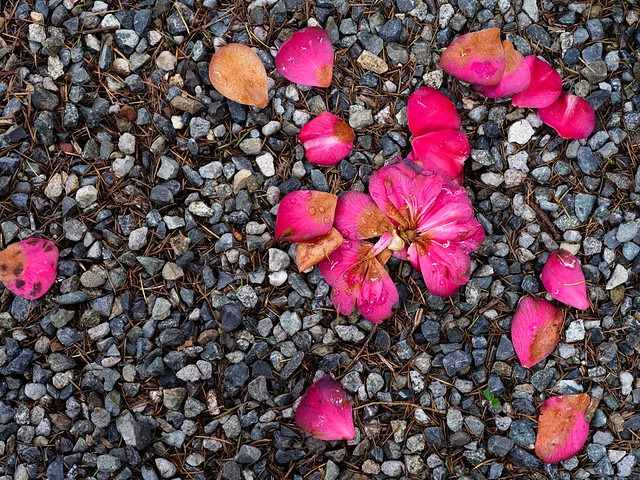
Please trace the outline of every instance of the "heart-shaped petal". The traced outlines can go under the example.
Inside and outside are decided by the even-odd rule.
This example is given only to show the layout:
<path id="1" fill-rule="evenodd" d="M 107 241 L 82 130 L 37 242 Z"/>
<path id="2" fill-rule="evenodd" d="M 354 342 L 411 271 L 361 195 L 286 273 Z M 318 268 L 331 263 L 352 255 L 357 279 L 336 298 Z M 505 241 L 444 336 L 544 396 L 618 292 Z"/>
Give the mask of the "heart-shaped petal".
<path id="1" fill-rule="evenodd" d="M 58 248 L 49 240 L 38 238 L 33 238 L 12 244 L 0 253 L 0 279 L 8 289 L 15 294 L 30 300 L 36 299 L 44 295 L 54 283 L 56 277 L 59 254 Z"/>
<path id="2" fill-rule="evenodd" d="M 475 90 L 484 95 L 490 98 L 500 98 L 516 94 L 525 90 L 529 85 L 531 81 L 531 74 L 528 63 L 524 61 L 523 57 L 513 46 L 512 42 L 505 40 L 503 44 L 505 56 L 505 68 L 504 73 L 499 83 L 494 86 L 485 86 L 479 85 L 475 86 Z"/>
<path id="3" fill-rule="evenodd" d="M 346 122 L 336 115 L 329 112 L 323 112 L 304 126 L 298 134 L 298 138 L 302 142 L 305 149 L 305 155 L 310 163 L 322 165 L 333 165 L 337 163 L 348 156 L 354 146 L 355 135 L 353 130 Z"/>
<path id="4" fill-rule="evenodd" d="M 275 58 L 276 69 L 286 79 L 299 84 L 320 87 L 327 87 L 331 84 L 334 59 L 334 50 L 329 36 L 325 30 L 320 27 L 315 26 L 305 28 L 293 34 L 291 38 L 282 44 Z"/>
<path id="5" fill-rule="evenodd" d="M 523 91 L 513 96 L 511 101 L 514 106 L 525 108 L 543 108 L 552 104 L 560 95 L 562 91 L 562 80 L 559 74 L 546 62 L 533 55 L 529 55 L 524 59 L 530 70 L 530 82 L 528 87 Z"/>
<path id="6" fill-rule="evenodd" d="M 459 130 L 461 127 L 461 120 L 454 104 L 450 99 L 436 89 L 429 87 L 422 87 L 411 94 L 408 99 L 407 110 L 408 125 L 411 132 L 416 137 L 432 132 L 442 130 Z"/>
<path id="7" fill-rule="evenodd" d="M 299 271 L 302 272 L 316 265 L 324 260 L 344 242 L 344 237 L 333 227 L 328 233 L 319 237 L 310 240 L 299 242 L 296 251 L 296 261 Z"/>
<path id="8" fill-rule="evenodd" d="M 337 199 L 336 195 L 328 193 L 308 190 L 290 192 L 283 198 L 279 206 L 276 220 L 275 233 L 276 239 L 282 239 L 291 242 L 298 242 L 312 239 L 324 235 L 330 231 L 333 224 Z"/>
<path id="9" fill-rule="evenodd" d="M 496 26 L 487 29 L 462 35 L 456 38 L 445 51 L 440 60 L 440 64 L 444 71 L 457 78 L 472 84 L 481 85 L 497 85 L 503 76 L 505 65 L 505 58 L 504 49 L 500 37 L 500 31 Z"/>
<path id="10" fill-rule="evenodd" d="M 550 254 L 546 263 L 541 272 L 541 281 L 546 289 L 552 297 L 561 302 L 579 309 L 585 309 L 589 308 L 589 303 L 587 295 L 585 279 L 579 260 L 571 253 L 563 249 L 559 249 Z"/>
<path id="11" fill-rule="evenodd" d="M 562 138 L 569 139 L 585 139 L 592 133 L 595 127 L 595 114 L 594 110 L 586 100 L 580 97 L 566 93 L 562 93 L 556 101 L 547 107 L 538 109 L 539 117 L 543 122 L 555 129 Z"/>
<path id="12" fill-rule="evenodd" d="M 461 182 L 464 163 L 470 153 L 470 148 L 468 140 L 465 134 L 460 130 L 441 130 L 443 131 L 432 132 L 415 138 L 412 143 L 413 153 L 412 159 L 417 163 L 425 170 L 438 170 L 444 174 L 448 178 Z"/>

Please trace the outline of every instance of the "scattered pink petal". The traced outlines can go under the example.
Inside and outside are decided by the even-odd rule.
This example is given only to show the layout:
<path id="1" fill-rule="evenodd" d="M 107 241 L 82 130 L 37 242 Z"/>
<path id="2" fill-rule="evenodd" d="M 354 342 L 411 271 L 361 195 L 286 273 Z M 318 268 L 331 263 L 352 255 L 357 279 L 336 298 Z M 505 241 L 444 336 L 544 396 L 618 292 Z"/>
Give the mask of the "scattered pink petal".
<path id="1" fill-rule="evenodd" d="M 456 38 L 445 51 L 440 60 L 440 64 L 444 71 L 457 78 L 472 84 L 481 85 L 494 85 L 498 84 L 503 75 L 505 67 L 505 56 L 503 46 L 500 37 L 500 30 L 496 27 L 462 35 Z"/>
<path id="2" fill-rule="evenodd" d="M 457 130 L 461 128 L 461 120 L 453 102 L 447 97 L 436 89 L 429 87 L 423 87 L 413 92 L 409 97 L 407 107 L 408 126 L 411 132 L 414 136 L 420 136 L 430 132 L 442 130 Z"/>
<path id="3" fill-rule="evenodd" d="M 535 445 L 535 451 L 537 456 L 546 463 L 558 463 L 575 455 L 581 451 L 587 439 L 589 431 L 589 423 L 584 416 L 590 404 L 590 399 L 587 394 L 583 394 L 559 396 L 547 399 L 541 407 L 538 423 L 537 439 Z"/>
<path id="4" fill-rule="evenodd" d="M 562 312 L 545 299 L 526 296 L 521 299 L 511 323 L 511 337 L 515 351 L 523 367 L 531 367 L 540 362 L 553 352 L 559 341 L 564 319 Z"/>
<path id="5" fill-rule="evenodd" d="M 329 441 L 340 440 L 349 440 L 355 437 L 355 431 L 353 421 L 352 406 L 342 385 L 330 375 L 326 375 L 314 383 L 303 395 L 296 411 L 295 422 L 305 433 L 321 440 Z"/>
<path id="6" fill-rule="evenodd" d="M 296 255 L 296 261 L 299 271 L 302 272 L 316 265 L 327 257 L 341 245 L 344 239 L 340 233 L 334 227 L 328 233 L 310 240 L 299 242 L 297 246 Z"/>
<path id="7" fill-rule="evenodd" d="M 506 40 L 503 42 L 505 57 L 505 68 L 504 73 L 499 83 L 494 86 L 483 86 L 481 85 L 475 86 L 475 90 L 484 95 L 490 98 L 500 98 L 513 95 L 524 91 L 529 85 L 531 81 L 531 74 L 528 63 L 524 61 L 523 57 L 513 46 L 512 42 Z"/>
<path id="8" fill-rule="evenodd" d="M 275 238 L 292 242 L 298 242 L 313 239 L 329 232 L 333 224 L 337 199 L 336 195 L 323 192 L 306 190 L 302 191 L 295 191 L 288 194 L 281 201 L 276 219 Z"/>
<path id="9" fill-rule="evenodd" d="M 415 138 L 412 143 L 413 153 L 413 160 L 419 164 L 424 170 L 438 170 L 444 173 L 446 177 L 461 182 L 464 163 L 470 153 L 470 148 L 468 140 L 463 131 L 459 130 L 443 130 L 426 134 Z"/>
<path id="10" fill-rule="evenodd" d="M 33 300 L 45 295 L 55 281 L 59 254 L 57 247 L 49 240 L 37 238 L 33 238 L 12 244 L 0 253 L 0 279 L 8 289 L 17 295 L 29 300 Z"/>
<path id="11" fill-rule="evenodd" d="M 523 59 L 527 64 L 530 70 L 530 76 L 531 80 L 529 86 L 523 91 L 513 96 L 511 100 L 512 104 L 518 107 L 525 108 L 543 108 L 549 106 L 560 96 L 562 89 L 562 80 L 559 74 L 546 62 L 533 55 L 529 55 Z"/>
<path id="12" fill-rule="evenodd" d="M 540 118 L 543 122 L 555 129 L 562 138 L 569 139 L 585 139 L 592 133 L 595 127 L 595 114 L 594 110 L 586 100 L 580 97 L 566 93 L 562 93 L 555 102 L 547 107 L 538 110 Z"/>
<path id="13" fill-rule="evenodd" d="M 371 198 L 368 194 L 353 190 L 347 192 L 338 198 L 335 216 L 334 225 L 344 238 L 351 240 L 362 240 L 380 236 L 384 233 L 393 229 L 392 224 Z"/>
<path id="14" fill-rule="evenodd" d="M 337 163 L 348 156 L 354 146 L 355 135 L 353 129 L 339 117 L 329 112 L 323 112 L 304 126 L 301 130 L 298 135 L 299 140 L 303 143 L 308 161 L 315 164 L 324 165 L 333 165 Z"/>
<path id="15" fill-rule="evenodd" d="M 276 68 L 281 75 L 288 80 L 303 85 L 321 87 L 327 87 L 331 84 L 334 59 L 334 49 L 329 36 L 325 30 L 320 27 L 315 26 L 305 28 L 293 34 L 291 38 L 282 44 L 275 58 Z"/>
<path id="16" fill-rule="evenodd" d="M 546 263 L 542 270 L 541 279 L 544 286 L 552 297 L 561 302 L 579 309 L 585 309 L 589 308 L 589 303 L 587 295 L 585 278 L 579 260 L 571 253 L 563 249 L 559 249 L 550 254 Z"/>

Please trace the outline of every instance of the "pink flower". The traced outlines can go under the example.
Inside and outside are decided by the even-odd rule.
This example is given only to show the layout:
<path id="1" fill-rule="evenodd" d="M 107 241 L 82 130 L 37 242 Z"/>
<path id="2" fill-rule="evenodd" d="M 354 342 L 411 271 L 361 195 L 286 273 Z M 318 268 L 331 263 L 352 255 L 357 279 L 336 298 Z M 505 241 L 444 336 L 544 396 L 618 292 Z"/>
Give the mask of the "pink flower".
<path id="1" fill-rule="evenodd" d="M 585 279 L 579 260 L 571 253 L 563 249 L 559 249 L 550 254 L 541 274 L 541 281 L 546 289 L 552 297 L 561 302 L 582 310 L 589 308 L 589 303 L 587 295 Z"/>
<path id="2" fill-rule="evenodd" d="M 295 422 L 305 433 L 321 440 L 329 441 L 340 440 L 349 440 L 355 437 L 355 431 L 353 421 L 352 406 L 342 385 L 330 376 L 326 375 L 314 383 L 303 395 L 296 411 Z"/>
<path id="3" fill-rule="evenodd" d="M 566 93 L 562 93 L 555 102 L 544 108 L 540 108 L 538 111 L 540 118 L 543 122 L 555 129 L 562 138 L 569 139 L 585 139 L 592 133 L 595 127 L 595 114 L 594 110 L 586 100 L 580 97 Z"/>
<path id="4" fill-rule="evenodd" d="M 5 287 L 17 295 L 30 300 L 36 299 L 44 295 L 54 283 L 57 271 L 57 265 L 59 254 L 57 247 L 49 240 L 37 238 L 33 238 L 9 245 L 6 249 L 0 252 L 0 280 L 4 283 Z"/>
<path id="5" fill-rule="evenodd" d="M 505 68 L 504 73 L 499 83 L 493 86 L 485 86 L 479 85 L 475 86 L 475 90 L 490 98 L 500 98 L 520 93 L 528 87 L 531 81 L 531 74 L 528 63 L 524 59 L 522 55 L 514 48 L 512 42 L 506 40 L 503 42 L 505 58 Z"/>
<path id="6" fill-rule="evenodd" d="M 302 142 L 305 149 L 307 159 L 312 163 L 322 165 L 333 165 L 337 163 L 348 156 L 354 146 L 355 135 L 353 129 L 339 117 L 329 112 L 323 112 L 304 126 L 298 134 L 298 138 Z"/>
<path id="7" fill-rule="evenodd" d="M 559 396 L 547 399 L 541 407 L 540 412 L 535 450 L 537 456 L 546 463 L 557 463 L 567 459 L 579 453 L 588 438 L 589 424 L 585 417 L 590 402 L 589 395 L 584 394 Z"/>
<path id="8" fill-rule="evenodd" d="M 546 62 L 533 55 L 529 55 L 523 59 L 529 67 L 531 76 L 531 80 L 529 86 L 521 92 L 513 96 L 511 101 L 514 106 L 525 108 L 543 108 L 549 106 L 560 96 L 562 89 L 562 80 L 559 74 Z"/>
<path id="9" fill-rule="evenodd" d="M 334 59 L 334 50 L 329 35 L 320 27 L 307 27 L 295 33 L 290 39 L 283 43 L 275 58 L 276 69 L 286 79 L 299 84 L 320 87 L 327 87 L 331 84 Z"/>

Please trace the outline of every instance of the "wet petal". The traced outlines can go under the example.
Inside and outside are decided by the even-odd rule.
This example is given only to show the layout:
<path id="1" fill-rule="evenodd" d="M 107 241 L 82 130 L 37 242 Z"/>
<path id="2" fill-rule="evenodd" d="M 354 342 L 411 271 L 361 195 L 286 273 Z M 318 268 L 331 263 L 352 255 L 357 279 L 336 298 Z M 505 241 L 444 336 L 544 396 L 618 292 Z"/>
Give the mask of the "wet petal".
<path id="1" fill-rule="evenodd" d="M 310 240 L 299 242 L 297 247 L 296 256 L 296 261 L 299 271 L 302 272 L 316 265 L 325 259 L 343 243 L 344 239 L 336 229 L 332 228 L 328 233 Z"/>
<path id="2" fill-rule="evenodd" d="M 295 422 L 305 433 L 321 440 L 329 441 L 338 440 L 349 440 L 355 437 L 355 433 L 353 421 L 352 406 L 342 385 L 329 375 L 326 375 L 314 383 L 303 395 L 296 411 Z"/>
<path id="3" fill-rule="evenodd" d="M 547 399 L 541 407 L 540 412 L 535 450 L 537 456 L 546 463 L 557 463 L 573 456 L 580 452 L 586 441 L 589 431 L 589 423 L 584 416 L 590 403 L 589 395 L 584 394 L 559 396 Z"/>
<path id="4" fill-rule="evenodd" d="M 302 142 L 305 149 L 305 155 L 309 162 L 321 165 L 332 165 L 347 157 L 353 148 L 353 143 L 355 136 L 353 129 L 339 117 L 329 112 L 323 112 L 304 126 L 298 135 L 299 140 Z"/>
<path id="5" fill-rule="evenodd" d="M 560 96 L 562 89 L 562 80 L 559 74 L 546 62 L 533 55 L 529 55 L 524 59 L 529 67 L 531 80 L 529 86 L 523 91 L 513 96 L 511 100 L 512 104 L 518 107 L 525 108 L 543 108 L 549 106 Z"/>
<path id="6" fill-rule="evenodd" d="M 436 89 L 429 87 L 422 87 L 409 96 L 407 107 L 408 126 L 414 136 L 420 136 L 430 132 L 442 130 L 459 130 L 461 127 L 461 120 L 454 104 L 450 99 Z"/>
<path id="7" fill-rule="evenodd" d="M 380 323 L 384 320 L 392 316 L 392 307 L 399 301 L 399 297 L 397 289 L 385 267 L 375 258 L 368 260 L 367 275 L 357 298 L 356 305 L 363 317 L 367 320 L 373 323 Z"/>
<path id="8" fill-rule="evenodd" d="M 326 281 L 331 286 L 335 286 L 339 283 L 345 281 L 345 272 L 350 269 L 361 259 L 366 257 L 372 246 L 370 243 L 350 240 L 345 240 L 328 258 L 319 264 L 319 269 Z"/>
<path id="9" fill-rule="evenodd" d="M 425 246 L 424 242 L 416 241 L 408 248 L 408 256 L 413 266 L 418 265 L 428 290 L 435 295 L 444 297 L 452 295 L 459 287 L 467 282 L 470 265 L 469 253 L 458 245 L 452 243 L 445 247 L 433 242 Z"/>
<path id="10" fill-rule="evenodd" d="M 334 51 L 329 34 L 319 26 L 305 28 L 293 34 L 291 38 L 282 44 L 275 58 L 276 68 L 283 77 L 293 82 L 303 85 L 321 87 L 327 87 L 331 84 L 334 59 Z"/>
<path id="11" fill-rule="evenodd" d="M 523 297 L 519 303 L 511 324 L 511 336 L 514 348 L 522 365 L 526 367 L 530 367 L 540 362 L 553 352 L 559 341 L 564 319 L 563 314 L 552 304 L 543 298 Z"/>
<path id="12" fill-rule="evenodd" d="M 565 250 L 561 249 L 555 251 L 550 254 L 546 263 L 541 272 L 541 279 L 544 286 L 552 297 L 561 302 L 579 309 L 585 309 L 589 308 L 589 303 L 587 295 L 585 278 L 579 260 L 572 254 Z"/>
<path id="13" fill-rule="evenodd" d="M 436 241 L 444 245 L 448 245 L 452 242 L 457 243 L 464 243 L 469 251 L 475 250 L 484 238 L 484 232 L 482 227 L 473 215 L 473 209 L 469 204 L 453 202 L 443 205 L 438 210 L 432 209 L 426 212 L 417 219 L 418 227 L 416 231 L 422 235 L 425 235 L 431 241 Z"/>
<path id="14" fill-rule="evenodd" d="M 505 40 L 503 44 L 505 56 L 505 68 L 504 73 L 499 83 L 493 86 L 485 86 L 479 85 L 475 86 L 475 90 L 484 95 L 490 98 L 500 98 L 513 95 L 524 91 L 529 85 L 531 81 L 531 74 L 528 63 L 524 61 L 523 57 L 513 46 L 512 42 Z"/>
<path id="15" fill-rule="evenodd" d="M 391 230 L 393 226 L 369 195 L 356 191 L 349 191 L 338 198 L 334 223 L 334 227 L 346 238 L 352 240 L 359 240 L 377 237 Z"/>
<path id="16" fill-rule="evenodd" d="M 487 29 L 459 36 L 450 44 L 441 57 L 440 64 L 444 71 L 457 78 L 472 84 L 481 85 L 496 85 L 502 77 L 505 67 L 505 56 L 503 46 L 500 37 L 500 30 L 496 27 Z"/>
<path id="17" fill-rule="evenodd" d="M 443 172 L 447 177 L 458 181 L 462 181 L 462 172 L 464 164 L 470 153 L 470 148 L 468 140 L 465 134 L 460 130 L 444 130 L 425 134 L 415 138 L 412 143 L 413 155 L 413 160 L 419 164 L 424 170 L 430 170 L 434 169 Z"/>
<path id="18" fill-rule="evenodd" d="M 278 209 L 275 232 L 276 238 L 292 242 L 296 242 L 313 239 L 329 232 L 333 225 L 337 196 L 329 193 L 306 190 L 304 191 L 295 191 L 288 194 L 283 198 Z"/>
<path id="19" fill-rule="evenodd" d="M 538 113 L 542 121 L 556 130 L 561 137 L 567 139 L 585 139 L 592 133 L 595 127 L 595 114 L 594 110 L 586 100 L 580 97 L 566 93 L 562 93 L 555 102 L 547 107 L 538 109 Z"/>
<path id="20" fill-rule="evenodd" d="M 49 240 L 38 238 L 33 238 L 12 244 L 0 253 L 0 280 L 12 293 L 30 300 L 34 300 L 44 295 L 54 283 L 56 277 L 59 254 L 58 248 Z"/>

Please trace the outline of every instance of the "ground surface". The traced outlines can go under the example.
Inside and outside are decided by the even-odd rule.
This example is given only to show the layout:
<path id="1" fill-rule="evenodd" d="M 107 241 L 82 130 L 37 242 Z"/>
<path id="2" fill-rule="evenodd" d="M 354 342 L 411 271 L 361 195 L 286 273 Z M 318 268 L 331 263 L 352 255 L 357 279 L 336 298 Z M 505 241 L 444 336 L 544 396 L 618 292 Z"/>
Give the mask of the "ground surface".
<path id="1" fill-rule="evenodd" d="M 90 2 L 7 0 L 0 6 L 0 227 L 4 244 L 35 235 L 51 238 L 62 249 L 57 282 L 47 296 L 31 304 L 3 290 L 0 320 L 0 474 L 5 478 L 221 478 L 225 479 L 446 478 L 640 478 L 640 386 L 638 382 L 640 235 L 639 107 L 638 6 L 628 1 L 597 2 L 460 0 L 452 5 L 419 0 L 339 2 L 172 0 Z M 328 298 L 329 289 L 316 271 L 298 275 L 289 245 L 273 242 L 274 208 L 283 195 L 302 186 L 335 192 L 350 188 L 363 189 L 371 172 L 398 154 L 409 153 L 405 108 L 408 94 L 423 84 L 440 87 L 456 101 L 473 148 L 465 179 L 488 239 L 475 258 L 471 282 L 450 300 L 431 297 L 407 264 L 389 263 L 403 299 L 393 319 L 376 328 L 362 319 L 337 317 Z M 532 113 L 482 98 L 438 71 L 438 54 L 458 33 L 497 24 L 524 54 L 539 53 L 562 72 L 566 89 L 588 98 L 598 113 L 596 132 L 585 142 L 561 140 Z M 526 293 L 544 295 L 538 275 L 549 251 L 562 244 L 577 251 L 587 277 L 592 308 L 580 314 L 567 307 L 565 336 L 553 356 L 530 371 L 520 367 L 509 340 L 509 323 L 518 299 Z M 538 406 L 548 395 L 586 391 L 600 402 L 591 422 L 591 436 L 580 455 L 555 466 L 544 466 L 533 454 Z M 303 437 L 293 422 L 295 402 L 320 371 L 332 372 L 354 397 L 358 435 L 352 442 L 326 443 Z M 230 40 L 256 46 L 271 78 L 270 105 L 261 111 L 229 103 L 211 88 L 205 72 L 214 47 Z M 328 30 L 337 49 L 333 83 L 329 89 L 298 88 L 274 73 L 273 54 L 292 31 L 304 26 L 313 18 Z M 305 162 L 295 134 L 309 118 L 325 108 L 340 114 L 357 130 L 357 148 L 349 159 L 332 168 L 316 168 Z M 389 71 L 376 75 L 356 62 L 364 48 L 384 59 Z M 499 401 L 492 408 L 481 392 L 488 387 Z"/>

